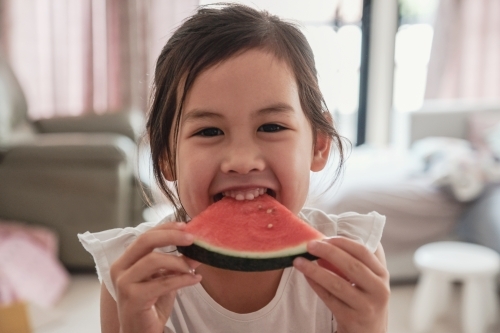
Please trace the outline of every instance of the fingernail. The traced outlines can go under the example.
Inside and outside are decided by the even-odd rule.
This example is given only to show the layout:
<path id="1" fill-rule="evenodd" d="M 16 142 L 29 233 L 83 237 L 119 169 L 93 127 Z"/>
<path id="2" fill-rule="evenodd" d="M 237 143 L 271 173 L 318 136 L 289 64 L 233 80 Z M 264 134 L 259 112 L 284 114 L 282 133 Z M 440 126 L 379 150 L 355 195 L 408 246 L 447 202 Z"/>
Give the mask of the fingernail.
<path id="1" fill-rule="evenodd" d="M 193 235 L 189 233 L 185 233 L 184 236 L 185 240 L 189 242 L 192 242 L 194 240 L 194 236 Z"/>
<path id="2" fill-rule="evenodd" d="M 184 222 L 176 222 L 176 225 L 181 228 L 185 227 L 186 225 L 186 223 Z"/>
<path id="3" fill-rule="evenodd" d="M 308 243 L 308 247 L 311 249 L 313 249 L 317 248 L 318 244 L 318 241 L 311 241 Z"/>
<path id="4" fill-rule="evenodd" d="M 305 262 L 305 259 L 301 257 L 298 257 L 294 259 L 294 264 L 299 267 L 303 266 Z"/>

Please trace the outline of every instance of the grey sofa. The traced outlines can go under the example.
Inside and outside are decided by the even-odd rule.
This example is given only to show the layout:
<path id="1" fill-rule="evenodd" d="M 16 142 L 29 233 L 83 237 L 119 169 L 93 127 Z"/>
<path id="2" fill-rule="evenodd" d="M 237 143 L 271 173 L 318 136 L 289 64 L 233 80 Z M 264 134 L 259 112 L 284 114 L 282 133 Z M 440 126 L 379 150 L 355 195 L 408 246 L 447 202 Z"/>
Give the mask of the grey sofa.
<path id="1" fill-rule="evenodd" d="M 94 266 L 93 260 L 78 242 L 77 233 L 138 225 L 142 220 L 142 212 L 146 205 L 142 195 L 142 188 L 148 189 L 147 184 L 142 184 L 136 176 L 137 156 L 137 144 L 144 127 L 144 117 L 140 111 L 127 110 L 101 115 L 93 114 L 75 117 L 64 117 L 31 122 L 27 116 L 27 105 L 19 85 L 7 64 L 0 60 L 0 165 L 0 220 L 16 221 L 48 227 L 56 232 L 59 238 L 61 260 L 69 268 L 90 268 Z"/>

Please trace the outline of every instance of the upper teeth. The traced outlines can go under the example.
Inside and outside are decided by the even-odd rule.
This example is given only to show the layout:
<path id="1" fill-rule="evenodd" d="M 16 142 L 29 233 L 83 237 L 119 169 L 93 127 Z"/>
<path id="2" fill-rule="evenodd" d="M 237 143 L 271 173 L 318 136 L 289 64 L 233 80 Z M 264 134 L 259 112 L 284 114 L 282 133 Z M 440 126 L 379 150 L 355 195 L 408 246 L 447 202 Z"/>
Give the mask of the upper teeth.
<path id="1" fill-rule="evenodd" d="M 223 195 L 226 196 L 234 198 L 237 200 L 252 200 L 260 195 L 263 195 L 268 190 L 265 188 L 254 188 L 256 189 L 240 190 L 232 190 L 223 192 Z"/>

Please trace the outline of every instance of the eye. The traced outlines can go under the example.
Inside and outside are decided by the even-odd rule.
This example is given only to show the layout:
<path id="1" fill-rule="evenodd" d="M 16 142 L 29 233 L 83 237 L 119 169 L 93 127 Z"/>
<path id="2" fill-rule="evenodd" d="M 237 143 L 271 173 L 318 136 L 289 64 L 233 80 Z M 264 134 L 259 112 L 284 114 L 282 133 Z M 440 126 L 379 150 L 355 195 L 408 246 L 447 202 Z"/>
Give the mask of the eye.
<path id="1" fill-rule="evenodd" d="M 258 128 L 258 131 L 265 132 L 277 132 L 286 129 L 286 128 L 280 125 L 274 124 L 264 124 Z"/>
<path id="2" fill-rule="evenodd" d="M 217 128 L 206 128 L 196 133 L 195 135 L 200 136 L 208 137 L 212 137 L 225 134 L 219 129 Z"/>

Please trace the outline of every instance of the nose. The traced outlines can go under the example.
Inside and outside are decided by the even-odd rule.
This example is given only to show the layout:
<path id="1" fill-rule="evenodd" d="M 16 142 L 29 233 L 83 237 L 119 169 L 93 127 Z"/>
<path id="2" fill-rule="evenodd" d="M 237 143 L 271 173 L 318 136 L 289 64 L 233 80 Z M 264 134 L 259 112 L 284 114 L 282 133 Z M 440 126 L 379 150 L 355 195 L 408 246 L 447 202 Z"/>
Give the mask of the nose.
<path id="1" fill-rule="evenodd" d="M 258 145 L 247 139 L 231 143 L 230 147 L 227 147 L 224 158 L 221 164 L 221 172 L 228 173 L 247 174 L 253 171 L 263 171 L 265 167 L 265 161 L 262 155 L 261 150 Z"/>

